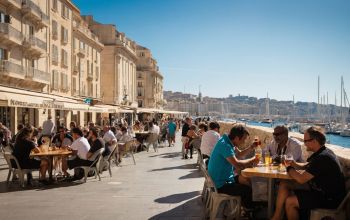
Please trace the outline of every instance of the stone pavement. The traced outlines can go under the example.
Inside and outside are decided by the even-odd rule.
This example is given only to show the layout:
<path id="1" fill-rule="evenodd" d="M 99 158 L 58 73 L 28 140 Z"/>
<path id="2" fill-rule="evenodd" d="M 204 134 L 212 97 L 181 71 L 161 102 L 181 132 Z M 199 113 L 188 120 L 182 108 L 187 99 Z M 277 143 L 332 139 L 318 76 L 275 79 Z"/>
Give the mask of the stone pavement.
<path id="1" fill-rule="evenodd" d="M 109 177 L 108 171 L 102 174 L 102 181 L 89 177 L 86 184 L 79 181 L 72 183 L 59 183 L 51 186 L 39 187 L 28 187 L 22 190 L 15 182 L 9 189 L 6 185 L 7 167 L 3 158 L 0 159 L 0 219 L 63 219 L 67 220 L 72 219 L 113 219 L 134 220 L 150 219 L 154 220 L 163 219 L 169 220 L 176 219 L 186 220 L 193 219 L 203 219 L 203 207 L 200 196 L 200 192 L 202 188 L 204 179 L 196 166 L 196 154 L 193 159 L 181 160 L 181 142 L 178 134 L 175 147 L 161 147 L 156 154 L 151 147 L 149 152 L 142 152 L 135 154 L 136 160 L 135 166 L 130 157 L 124 158 L 121 167 L 113 166 L 112 171 L 113 176 Z M 34 178 L 38 178 L 38 173 L 34 172 Z"/>

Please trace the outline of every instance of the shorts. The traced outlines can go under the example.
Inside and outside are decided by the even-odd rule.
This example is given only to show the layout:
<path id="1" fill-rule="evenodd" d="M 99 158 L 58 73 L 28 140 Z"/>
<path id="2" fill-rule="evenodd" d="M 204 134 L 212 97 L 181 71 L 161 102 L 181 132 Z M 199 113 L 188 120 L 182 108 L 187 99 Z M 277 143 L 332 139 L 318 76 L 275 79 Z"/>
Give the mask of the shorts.
<path id="1" fill-rule="evenodd" d="M 294 192 L 298 200 L 300 209 L 309 210 L 317 208 L 321 208 L 332 209 L 337 208 L 339 204 L 339 202 L 335 202 L 334 200 L 327 200 L 320 192 L 308 190 L 294 190 Z"/>
<path id="2" fill-rule="evenodd" d="M 69 169 L 72 169 L 76 167 L 83 166 L 91 166 L 93 162 L 94 161 L 91 161 L 78 158 L 80 157 L 76 157 L 72 160 L 68 160 L 67 163 Z"/>
<path id="3" fill-rule="evenodd" d="M 168 138 L 174 139 L 175 138 L 175 134 L 168 134 Z"/>

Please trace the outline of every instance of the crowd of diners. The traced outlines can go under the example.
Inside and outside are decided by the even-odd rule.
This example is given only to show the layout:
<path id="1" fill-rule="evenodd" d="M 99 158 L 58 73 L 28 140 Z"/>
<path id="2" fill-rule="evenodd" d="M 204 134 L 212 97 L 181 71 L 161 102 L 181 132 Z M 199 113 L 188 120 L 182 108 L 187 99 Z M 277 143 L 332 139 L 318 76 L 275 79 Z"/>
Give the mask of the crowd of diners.
<path id="1" fill-rule="evenodd" d="M 38 169 L 40 172 L 39 182 L 43 184 L 50 184 L 46 177 L 47 172 L 50 164 L 48 158 L 42 157 L 30 157 L 31 152 L 38 153 L 43 150 L 41 146 L 48 144 L 55 149 L 62 149 L 72 151 L 72 157 L 62 156 L 55 157 L 52 165 L 56 175 L 63 178 L 67 181 L 74 181 L 83 178 L 83 173 L 82 169 L 73 169 L 82 166 L 90 166 L 93 162 L 92 155 L 100 149 L 104 147 L 103 157 L 108 158 L 112 152 L 112 145 L 116 144 L 118 149 L 115 154 L 116 163 L 121 163 L 123 154 L 125 149 L 125 143 L 132 141 L 140 151 L 143 149 L 143 138 L 135 140 L 139 137 L 135 133 L 139 132 L 154 133 L 159 135 L 160 140 L 170 139 L 169 143 L 174 143 L 175 139 L 175 131 L 179 130 L 180 126 L 180 120 L 175 120 L 171 118 L 163 118 L 158 122 L 154 120 L 145 122 L 135 121 L 133 125 L 129 125 L 126 120 L 122 120 L 114 126 L 107 125 L 101 126 L 95 125 L 92 121 L 83 127 L 79 126 L 73 121 L 67 127 L 63 125 L 56 126 L 49 114 L 48 119 L 43 122 L 42 127 L 36 128 L 30 125 L 18 124 L 17 131 L 13 136 L 7 127 L 0 123 L 0 139 L 1 147 L 6 148 L 11 151 L 18 161 L 21 169 Z M 32 185 L 32 176 L 30 172 L 27 176 L 27 184 Z M 15 161 L 11 160 L 12 167 L 16 167 Z M 169 135 L 168 124 L 171 124 L 170 134 Z M 49 140 L 50 143 L 44 143 Z M 69 170 L 74 171 L 70 173 Z"/>

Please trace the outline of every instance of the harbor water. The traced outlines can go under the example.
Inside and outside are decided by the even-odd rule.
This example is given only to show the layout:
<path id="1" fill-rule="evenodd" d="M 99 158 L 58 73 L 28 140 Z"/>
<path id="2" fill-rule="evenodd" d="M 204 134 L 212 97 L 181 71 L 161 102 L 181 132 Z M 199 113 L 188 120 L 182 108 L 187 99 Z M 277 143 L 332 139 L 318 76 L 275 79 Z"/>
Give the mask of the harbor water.
<path id="1" fill-rule="evenodd" d="M 339 135 L 329 134 L 327 134 L 327 142 L 331 144 L 336 145 L 347 148 L 350 148 L 350 137 L 343 137 Z M 247 121 L 247 124 L 257 126 L 268 127 L 272 128 L 280 123 L 264 123 L 253 121 Z"/>

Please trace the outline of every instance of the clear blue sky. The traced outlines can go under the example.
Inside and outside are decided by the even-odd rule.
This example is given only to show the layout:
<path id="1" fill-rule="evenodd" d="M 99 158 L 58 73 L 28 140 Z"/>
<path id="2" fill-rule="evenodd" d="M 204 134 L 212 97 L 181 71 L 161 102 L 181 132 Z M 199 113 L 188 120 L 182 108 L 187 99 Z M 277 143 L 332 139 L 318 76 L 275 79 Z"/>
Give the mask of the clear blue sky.
<path id="1" fill-rule="evenodd" d="M 102 23 L 115 24 L 119 30 L 138 43 L 151 49 L 154 57 L 158 62 L 161 71 L 164 76 L 164 90 L 184 91 L 197 94 L 199 85 L 204 96 L 221 97 L 226 97 L 230 94 L 235 95 L 239 94 L 253 96 L 260 98 L 265 97 L 268 91 L 270 98 L 281 100 L 291 100 L 294 94 L 296 101 L 317 101 L 317 75 L 321 77 L 321 95 L 329 93 L 329 102 L 334 103 L 336 92 L 338 104 L 340 100 L 340 76 L 344 75 L 345 87 L 350 94 L 350 0 L 205 0 L 72 0 L 80 9 L 82 14 L 92 14 L 96 20 Z"/>

